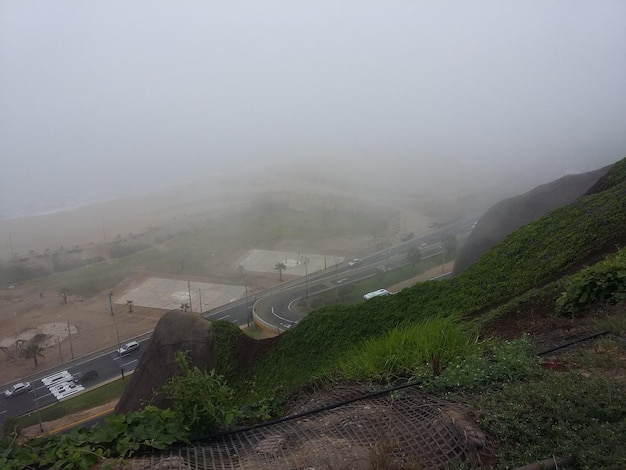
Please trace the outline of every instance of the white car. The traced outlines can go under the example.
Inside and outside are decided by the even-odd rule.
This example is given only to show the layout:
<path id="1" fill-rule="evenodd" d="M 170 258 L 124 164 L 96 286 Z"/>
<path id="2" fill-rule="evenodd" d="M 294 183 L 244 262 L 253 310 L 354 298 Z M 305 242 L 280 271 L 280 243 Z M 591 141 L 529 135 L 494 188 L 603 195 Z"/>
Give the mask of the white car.
<path id="1" fill-rule="evenodd" d="M 352 267 L 355 266 L 359 265 L 362 261 L 362 259 L 356 258 L 354 258 L 348 262 L 348 266 Z"/>
<path id="2" fill-rule="evenodd" d="M 139 349 L 139 343 L 135 341 L 132 341 L 127 343 L 120 348 L 118 349 L 118 353 L 121 357 L 128 354 Z"/>
<path id="3" fill-rule="evenodd" d="M 31 390 L 33 386 L 28 382 L 23 382 L 21 383 L 17 383 L 12 386 L 6 390 L 5 390 L 4 394 L 6 398 L 12 397 Z"/>

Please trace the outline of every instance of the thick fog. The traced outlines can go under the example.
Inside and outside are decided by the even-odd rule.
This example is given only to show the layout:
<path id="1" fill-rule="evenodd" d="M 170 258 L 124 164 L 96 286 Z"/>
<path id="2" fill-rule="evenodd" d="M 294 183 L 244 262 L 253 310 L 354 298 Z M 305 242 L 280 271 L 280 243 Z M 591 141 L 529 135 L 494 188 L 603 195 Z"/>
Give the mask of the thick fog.
<path id="1" fill-rule="evenodd" d="M 438 194 L 452 187 L 479 187 L 513 175 L 545 182 L 569 172 L 592 170 L 626 156 L 626 3 L 622 1 L 351 1 L 50 1 L 0 1 L 0 217 L 6 217 L 145 190 L 202 181 L 209 185 L 227 181 L 231 175 L 262 178 L 272 174 L 295 179 L 313 176 L 367 188 L 369 182 L 417 194 Z"/>

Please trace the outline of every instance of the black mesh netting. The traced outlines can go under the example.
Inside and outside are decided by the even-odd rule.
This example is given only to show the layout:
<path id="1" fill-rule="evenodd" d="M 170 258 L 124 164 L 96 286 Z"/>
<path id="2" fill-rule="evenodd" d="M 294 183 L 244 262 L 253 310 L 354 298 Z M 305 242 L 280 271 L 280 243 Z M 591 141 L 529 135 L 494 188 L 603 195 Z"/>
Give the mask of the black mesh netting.
<path id="1" fill-rule="evenodd" d="M 465 468 L 479 468 L 493 462 L 493 444 L 478 426 L 476 413 L 465 405 L 425 395 L 414 388 L 406 388 L 382 394 L 374 394 L 362 387 L 351 386 L 303 398 L 289 410 L 288 416 L 294 416 L 269 425 L 230 433 L 188 446 L 171 449 L 165 454 L 145 456 L 133 462 L 132 468 L 193 469 L 234 469 L 321 470 L 383 468 L 447 468 L 451 465 L 461 465 Z M 385 467 L 384 462 L 395 467 Z"/>

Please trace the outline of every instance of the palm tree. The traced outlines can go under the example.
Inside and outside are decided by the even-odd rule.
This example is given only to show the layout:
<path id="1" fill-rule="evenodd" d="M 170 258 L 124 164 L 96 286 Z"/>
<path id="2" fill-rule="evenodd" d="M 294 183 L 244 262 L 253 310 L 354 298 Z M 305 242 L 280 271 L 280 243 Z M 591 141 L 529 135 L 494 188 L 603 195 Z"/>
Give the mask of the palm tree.
<path id="1" fill-rule="evenodd" d="M 286 269 L 286 265 L 282 262 L 280 262 L 276 264 L 274 269 L 278 271 L 279 273 L 279 279 L 282 283 L 282 271 Z"/>
<path id="2" fill-rule="evenodd" d="M 64 304 L 67 304 L 67 296 L 71 294 L 71 290 L 67 287 L 62 287 L 59 291 L 59 295 L 62 296 L 64 300 Z"/>
<path id="3" fill-rule="evenodd" d="M 129 308 L 129 313 L 132 313 L 133 311 L 133 302 L 135 301 L 131 300 L 127 300 L 126 302 Z"/>
<path id="4" fill-rule="evenodd" d="M 189 308 L 189 304 L 187 303 L 182 303 L 181 306 L 181 310 L 185 311 L 186 313 Z"/>
<path id="5" fill-rule="evenodd" d="M 31 356 L 34 360 L 35 366 L 36 368 L 38 365 L 37 357 L 44 357 L 43 353 L 42 352 L 44 349 L 37 343 L 32 342 L 34 343 L 28 343 L 30 344 L 26 347 L 25 352 L 27 358 L 31 358 Z"/>

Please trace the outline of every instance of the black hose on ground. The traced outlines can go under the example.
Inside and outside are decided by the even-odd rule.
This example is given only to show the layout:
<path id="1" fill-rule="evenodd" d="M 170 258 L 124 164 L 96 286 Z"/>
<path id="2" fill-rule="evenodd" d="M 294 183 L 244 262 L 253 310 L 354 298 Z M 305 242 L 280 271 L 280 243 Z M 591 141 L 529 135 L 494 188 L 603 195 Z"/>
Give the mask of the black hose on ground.
<path id="1" fill-rule="evenodd" d="M 537 353 L 538 356 L 542 356 L 550 353 L 570 346 L 578 343 L 594 339 L 600 336 L 606 335 L 610 333 L 610 331 L 603 331 L 605 332 L 596 333 L 567 343 L 541 352 Z"/>

